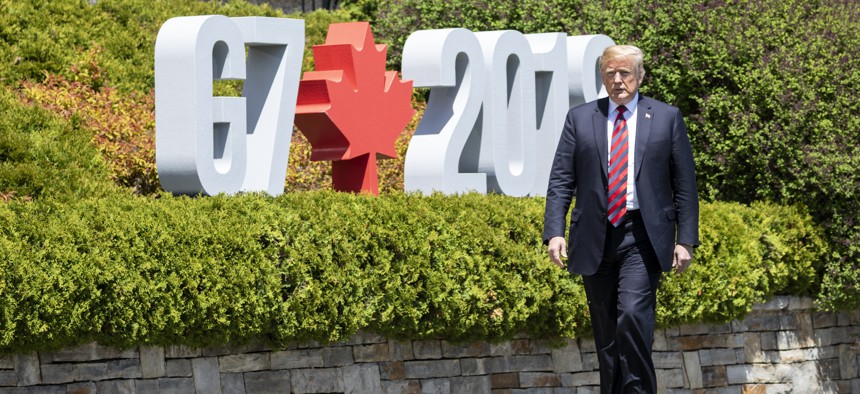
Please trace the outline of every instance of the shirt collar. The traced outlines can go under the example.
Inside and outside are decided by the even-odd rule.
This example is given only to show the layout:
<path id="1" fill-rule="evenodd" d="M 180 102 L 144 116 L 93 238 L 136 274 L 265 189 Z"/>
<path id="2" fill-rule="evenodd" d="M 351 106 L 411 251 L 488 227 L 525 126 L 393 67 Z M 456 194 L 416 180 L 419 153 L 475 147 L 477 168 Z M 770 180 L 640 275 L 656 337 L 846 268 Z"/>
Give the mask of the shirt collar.
<path id="1" fill-rule="evenodd" d="M 634 113 L 639 99 L 639 95 L 638 90 L 632 100 L 625 105 L 628 114 L 624 116 L 627 118 Z M 609 114 L 615 114 L 619 105 L 610 99 L 609 102 Z"/>

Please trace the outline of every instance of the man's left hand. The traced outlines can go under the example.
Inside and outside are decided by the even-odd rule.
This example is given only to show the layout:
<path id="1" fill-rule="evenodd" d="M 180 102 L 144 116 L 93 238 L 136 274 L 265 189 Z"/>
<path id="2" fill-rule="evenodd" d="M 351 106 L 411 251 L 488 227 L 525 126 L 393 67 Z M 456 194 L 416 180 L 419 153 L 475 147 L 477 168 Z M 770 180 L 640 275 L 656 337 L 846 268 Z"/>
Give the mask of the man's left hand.
<path id="1" fill-rule="evenodd" d="M 674 249 L 673 266 L 674 271 L 676 275 L 680 274 L 686 270 L 690 265 L 692 261 L 693 251 L 691 246 L 685 245 L 677 244 Z"/>

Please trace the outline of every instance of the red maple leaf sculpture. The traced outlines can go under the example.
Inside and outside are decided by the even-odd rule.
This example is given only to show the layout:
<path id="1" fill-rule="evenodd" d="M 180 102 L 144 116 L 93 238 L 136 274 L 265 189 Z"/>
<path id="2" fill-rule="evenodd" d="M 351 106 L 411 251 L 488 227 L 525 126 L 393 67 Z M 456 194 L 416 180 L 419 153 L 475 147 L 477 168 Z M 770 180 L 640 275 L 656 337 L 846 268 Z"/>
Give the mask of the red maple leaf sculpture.
<path id="1" fill-rule="evenodd" d="M 317 71 L 306 72 L 299 86 L 295 119 L 296 125 L 312 145 L 311 161 L 331 160 L 334 190 L 378 194 L 377 158 L 396 158 L 395 141 L 416 112 L 411 106 L 412 82 L 398 80 L 396 71 L 385 71 L 387 45 L 375 45 L 368 22 L 330 24 L 325 44 L 313 46 L 314 59 Z"/>

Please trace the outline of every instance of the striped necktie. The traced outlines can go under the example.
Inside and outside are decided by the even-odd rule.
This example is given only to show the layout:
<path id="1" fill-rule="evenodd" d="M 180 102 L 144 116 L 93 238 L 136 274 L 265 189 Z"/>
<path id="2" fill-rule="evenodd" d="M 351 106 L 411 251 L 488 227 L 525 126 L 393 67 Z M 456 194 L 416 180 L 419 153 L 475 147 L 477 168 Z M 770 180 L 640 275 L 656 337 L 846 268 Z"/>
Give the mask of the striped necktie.
<path id="1" fill-rule="evenodd" d="M 621 222 L 627 211 L 626 207 L 628 158 L 628 129 L 626 121 L 623 114 L 627 109 L 623 106 L 618 106 L 618 114 L 615 121 L 611 139 L 611 145 L 609 165 L 608 193 L 609 197 L 608 204 L 608 217 L 613 226 L 618 226 Z"/>

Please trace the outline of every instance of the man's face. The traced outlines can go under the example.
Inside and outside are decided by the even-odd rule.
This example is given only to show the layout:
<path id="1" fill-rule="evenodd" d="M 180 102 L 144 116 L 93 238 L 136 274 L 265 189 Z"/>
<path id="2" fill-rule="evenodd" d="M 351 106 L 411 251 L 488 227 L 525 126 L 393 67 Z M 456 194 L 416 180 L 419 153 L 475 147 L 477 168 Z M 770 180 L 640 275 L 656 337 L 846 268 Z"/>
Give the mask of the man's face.
<path id="1" fill-rule="evenodd" d="M 630 102 L 635 95 L 638 88 L 642 81 L 642 77 L 638 72 L 633 61 L 627 58 L 618 58 L 608 60 L 602 73 L 603 83 L 610 98 L 618 105 L 624 105 Z"/>

